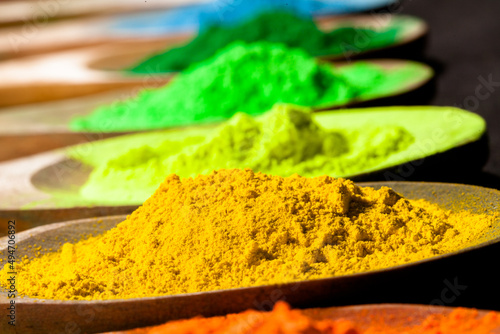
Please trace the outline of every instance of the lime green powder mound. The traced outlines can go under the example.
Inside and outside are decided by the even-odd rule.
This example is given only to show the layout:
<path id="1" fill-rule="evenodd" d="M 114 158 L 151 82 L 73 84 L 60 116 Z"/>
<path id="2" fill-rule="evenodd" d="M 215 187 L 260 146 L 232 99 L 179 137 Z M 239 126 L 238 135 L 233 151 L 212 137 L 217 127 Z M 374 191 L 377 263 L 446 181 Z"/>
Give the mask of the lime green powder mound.
<path id="1" fill-rule="evenodd" d="M 272 12 L 264 12 L 250 19 L 235 26 L 213 26 L 202 32 L 186 45 L 159 53 L 143 61 L 130 69 L 131 72 L 140 73 L 149 73 L 183 71 L 192 64 L 209 58 L 216 54 L 217 50 L 221 49 L 234 42 L 239 41 L 250 43 L 261 41 L 276 43 L 281 43 L 289 47 L 302 49 L 311 56 L 332 55 L 339 55 L 345 52 L 349 52 L 355 47 L 357 52 L 374 49 L 393 44 L 403 27 L 396 25 L 380 31 L 368 29 L 349 27 L 342 27 L 327 33 L 321 31 L 311 19 L 300 17 L 292 13 L 275 11 Z M 361 37 L 370 37 L 364 38 L 362 43 L 356 43 Z"/>
<path id="2" fill-rule="evenodd" d="M 335 176 L 353 174 L 369 168 L 387 159 L 390 155 L 405 149 L 414 141 L 413 136 L 403 128 L 397 126 L 379 127 L 364 127 L 362 131 L 356 130 L 326 131 L 312 119 L 311 111 L 307 108 L 285 105 L 276 105 L 271 111 L 256 119 L 244 113 L 238 113 L 230 120 L 211 131 L 209 136 L 188 138 L 181 142 L 166 141 L 154 147 L 147 145 L 140 146 L 113 158 L 95 168 L 81 191 L 81 195 L 87 199 L 106 202 L 141 203 L 151 195 L 166 176 L 172 173 L 185 177 L 192 177 L 223 168 L 248 168 L 266 173 L 287 176 L 297 173 L 303 176 L 331 175 Z"/>
<path id="3" fill-rule="evenodd" d="M 154 129 L 226 120 L 239 111 L 257 116 L 277 103 L 290 103 L 303 106 L 330 106 L 343 104 L 354 99 L 366 99 L 385 91 L 397 89 L 406 80 L 415 74 L 415 64 L 410 63 L 408 67 L 389 73 L 374 65 L 359 63 L 335 69 L 330 65 L 318 63 L 304 52 L 298 49 L 289 49 L 282 45 L 262 42 L 253 44 L 235 43 L 222 50 L 215 56 L 192 67 L 178 76 L 170 84 L 155 90 L 143 90 L 134 98 L 111 105 L 102 106 L 86 117 L 74 119 L 70 125 L 72 130 L 102 132 Z"/>

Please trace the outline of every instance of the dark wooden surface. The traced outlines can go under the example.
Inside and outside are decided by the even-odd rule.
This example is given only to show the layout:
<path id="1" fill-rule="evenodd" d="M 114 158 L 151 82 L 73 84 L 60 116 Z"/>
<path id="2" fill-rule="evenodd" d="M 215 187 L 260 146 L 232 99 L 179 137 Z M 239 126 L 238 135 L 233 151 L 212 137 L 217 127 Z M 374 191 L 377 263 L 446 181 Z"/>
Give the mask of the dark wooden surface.
<path id="1" fill-rule="evenodd" d="M 459 179 L 449 180 L 454 182 L 469 183 L 492 187 L 500 189 L 500 43 L 499 39 L 500 27 L 500 1 L 494 0 L 480 0 L 476 1 L 462 0 L 407 0 L 400 2 L 395 12 L 399 13 L 419 16 L 428 22 L 430 29 L 424 60 L 431 64 L 437 72 L 437 92 L 431 101 L 431 105 L 449 105 L 462 107 L 468 110 L 476 112 L 485 118 L 488 124 L 490 143 L 490 158 L 482 173 L 471 175 L 464 175 Z M 491 87 L 492 93 L 483 88 L 477 87 L 481 85 L 480 76 L 488 81 L 489 77 L 496 83 L 496 87 Z M 477 88 L 480 95 L 475 94 Z M 487 92 L 491 94 L 486 97 Z"/>

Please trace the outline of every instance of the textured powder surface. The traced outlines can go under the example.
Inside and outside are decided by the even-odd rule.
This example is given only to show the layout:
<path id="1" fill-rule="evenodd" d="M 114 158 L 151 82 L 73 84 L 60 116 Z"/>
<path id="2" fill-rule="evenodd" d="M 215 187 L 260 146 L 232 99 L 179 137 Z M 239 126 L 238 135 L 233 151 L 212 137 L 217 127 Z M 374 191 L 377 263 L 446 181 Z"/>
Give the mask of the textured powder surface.
<path id="1" fill-rule="evenodd" d="M 234 43 L 222 50 L 215 56 L 194 66 L 174 79 L 170 84 L 155 90 L 143 90 L 134 98 L 98 108 L 90 115 L 72 120 L 70 126 L 73 131 L 120 131 L 163 128 L 168 127 L 220 121 L 229 118 L 237 112 L 242 111 L 252 115 L 258 115 L 268 110 L 276 103 L 291 103 L 304 106 L 342 105 L 354 99 L 362 99 L 373 96 L 373 90 L 380 92 L 380 86 L 392 89 L 399 89 L 402 83 L 415 76 L 417 64 L 409 64 L 404 68 L 388 72 L 377 66 L 358 62 L 335 70 L 331 65 L 319 64 L 304 52 L 298 49 L 289 49 L 282 45 L 262 42 L 251 44 Z M 357 74 L 350 75 L 351 70 Z"/>
<path id="2" fill-rule="evenodd" d="M 476 244 L 491 227 L 497 217 L 463 212 L 450 212 L 428 202 L 407 200 L 386 187 L 379 189 L 357 187 L 352 181 L 328 177 L 306 178 L 296 175 L 286 178 L 237 169 L 225 170 L 182 180 L 176 175 L 169 175 L 154 194 L 125 220 L 104 234 L 73 244 L 65 243 L 60 251 L 32 259 L 24 259 L 23 263 L 16 265 L 18 290 L 20 294 L 41 298 L 81 300 L 124 298 L 156 296 L 288 282 L 342 275 L 378 269 L 411 262 L 454 251 Z M 0 283 L 5 284 L 9 269 L 5 266 L 0 273 Z"/>
<path id="3" fill-rule="evenodd" d="M 236 41 L 240 41 L 249 43 L 263 41 L 283 44 L 289 47 L 302 49 L 312 56 L 331 55 L 338 55 L 352 50 L 356 44 L 356 52 L 373 49 L 393 44 L 399 30 L 395 27 L 378 32 L 373 30 L 367 29 L 348 27 L 339 28 L 327 33 L 320 31 L 311 19 L 302 18 L 293 13 L 285 12 L 264 12 L 254 18 L 234 26 L 227 27 L 219 26 L 213 26 L 200 33 L 197 37 L 187 44 L 178 48 L 170 49 L 148 58 L 129 70 L 138 73 L 150 73 L 180 71 L 184 70 L 194 63 L 202 61 L 211 57 L 219 50 Z M 364 43 L 354 43 L 362 37 Z"/>
<path id="4" fill-rule="evenodd" d="M 494 330 L 500 329 L 500 313 L 491 311 L 484 315 L 479 315 L 476 309 L 457 308 L 448 314 L 439 313 L 427 316 L 420 324 L 410 325 L 406 323 L 412 321 L 413 317 L 409 314 L 407 321 L 401 319 L 394 321 L 394 314 L 367 315 L 368 311 L 362 312 L 358 311 L 348 315 L 348 319 L 332 315 L 331 309 L 292 309 L 286 302 L 278 301 L 271 312 L 261 312 L 254 310 L 249 310 L 236 314 L 229 314 L 225 316 L 206 318 L 199 317 L 187 320 L 172 321 L 163 325 L 147 328 L 141 328 L 125 332 L 131 334 L 234 334 L 238 333 L 253 334 L 403 334 L 492 334 Z"/>
<path id="5" fill-rule="evenodd" d="M 413 136 L 403 128 L 396 126 L 375 127 L 367 125 L 362 129 L 327 131 L 313 121 L 310 109 L 287 105 L 276 105 L 272 110 L 259 118 L 253 118 L 247 114 L 239 113 L 226 123 L 220 126 L 204 140 L 196 137 L 177 144 L 167 140 L 153 149 L 149 144 L 134 148 L 124 154 L 114 155 L 110 152 L 109 160 L 95 167 L 87 181 L 80 191 L 81 195 L 88 200 L 97 200 L 101 202 L 143 203 L 167 175 L 174 173 L 182 177 L 194 177 L 199 174 L 207 174 L 214 170 L 226 168 L 249 168 L 253 170 L 280 176 L 289 176 L 295 173 L 304 176 L 317 176 L 324 175 L 337 176 L 358 174 L 382 162 L 393 154 L 405 149 L 413 142 Z"/>
<path id="6" fill-rule="evenodd" d="M 304 314 L 302 310 L 292 310 L 287 303 L 279 301 L 271 312 L 261 312 L 253 310 L 248 310 L 238 314 L 230 314 L 223 316 L 208 318 L 199 317 L 188 320 L 173 321 L 164 325 L 147 328 L 142 328 L 125 332 L 131 334 L 161 334 L 165 333 L 172 334 L 361 334 L 351 322 L 346 320 L 316 319 L 310 317 Z"/>

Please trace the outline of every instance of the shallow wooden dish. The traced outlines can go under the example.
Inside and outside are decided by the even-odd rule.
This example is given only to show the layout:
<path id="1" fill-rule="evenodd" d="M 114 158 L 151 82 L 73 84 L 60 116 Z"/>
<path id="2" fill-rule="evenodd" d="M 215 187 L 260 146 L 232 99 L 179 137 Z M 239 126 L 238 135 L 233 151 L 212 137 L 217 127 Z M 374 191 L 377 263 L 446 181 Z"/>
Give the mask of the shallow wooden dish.
<path id="1" fill-rule="evenodd" d="M 153 52 L 165 49 L 172 38 L 179 38 L 178 43 L 183 43 L 192 38 L 194 33 L 182 31 L 175 34 L 138 34 L 112 27 L 127 17 L 95 16 L 64 21 L 54 22 L 43 25 L 39 25 L 37 30 L 28 34 L 23 26 L 14 26 L 5 28 L 0 31 L 0 59 L 11 59 L 73 48 L 129 42 L 139 46 L 162 41 L 166 42 L 161 49 L 153 49 L 149 52 L 142 55 L 144 57 Z M 402 15 L 371 14 L 367 15 L 355 15 L 333 16 L 321 16 L 316 19 L 319 27 L 325 30 L 330 30 L 334 27 L 343 24 L 352 23 L 358 26 L 376 28 L 383 28 L 393 20 L 403 20 L 406 24 L 404 31 L 394 46 L 402 46 L 422 38 L 428 33 L 428 28 L 425 22 L 415 17 Z M 4 17 L 0 16 L 0 20 L 16 21 L 16 15 L 10 15 L 12 11 L 26 11 L 26 4 L 7 4 L 12 8 L 4 10 L 10 14 Z M 171 7 L 180 4 L 169 1 L 167 5 Z M 31 6 L 30 10 L 37 10 L 36 6 Z M 148 4 L 149 8 L 156 6 Z M 115 57 L 120 53 L 114 53 Z M 83 8 L 79 5 L 74 7 Z"/>
<path id="2" fill-rule="evenodd" d="M 137 52 L 143 49 L 142 47 L 126 42 L 116 43 L 113 47 L 107 46 L 99 46 L 89 47 L 55 53 L 44 56 L 34 56 L 0 62 L 0 76 L 6 79 L 0 85 L 0 107 L 11 106 L 40 102 L 59 100 L 95 94 L 112 90 L 127 88 L 136 90 L 151 87 L 157 87 L 165 84 L 172 78 L 172 74 L 160 74 L 153 76 L 133 76 L 122 72 L 97 70 L 85 65 L 96 57 L 105 55 L 112 50 L 119 52 L 128 51 L 129 53 L 122 62 L 130 57 L 131 49 Z M 169 41 L 161 40 L 150 41 L 149 48 L 168 45 Z M 171 43 L 177 43 L 178 37 L 170 37 Z"/>
<path id="3" fill-rule="evenodd" d="M 14 125 L 19 125 L 38 123 L 43 120 L 42 116 L 46 116 L 50 120 L 57 119 L 68 120 L 76 114 L 85 114 L 92 111 L 86 109 L 88 104 L 92 104 L 94 99 L 98 99 L 99 95 L 91 95 L 106 91 L 114 91 L 109 93 L 117 95 L 116 89 L 121 89 L 121 93 L 127 91 L 129 96 L 141 89 L 162 86 L 174 78 L 174 74 L 164 74 L 144 76 L 127 75 L 121 72 L 106 72 L 95 70 L 86 71 L 79 69 L 74 71 L 63 71 L 54 76 L 48 81 L 44 83 L 38 83 L 25 77 L 19 77 L 20 83 L 16 84 L 15 82 L 10 85 L 6 83 L 0 84 L 0 107 L 19 104 L 18 98 L 23 100 L 20 104 L 26 103 L 41 102 L 52 100 L 61 100 L 65 98 L 84 96 L 91 98 L 89 103 L 84 99 L 71 101 L 69 100 L 61 101 L 62 104 L 83 104 L 82 108 L 76 108 L 70 112 L 59 108 L 45 115 L 36 115 L 37 119 L 33 121 L 26 119 L 27 113 L 35 114 L 33 110 L 40 109 L 44 112 L 51 106 L 38 105 L 28 106 L 24 109 L 8 108 L 0 109 L 0 125 L 7 130 Z M 418 89 L 427 84 L 435 76 L 432 68 L 425 64 L 406 60 L 390 59 L 372 59 L 363 61 L 378 66 L 384 70 L 388 71 L 400 69 L 409 64 L 414 64 L 418 71 L 413 78 L 394 91 L 368 99 L 353 100 L 346 105 L 377 104 L 380 99 L 396 98 Z M 130 59 L 136 57 L 137 53 L 129 54 L 114 63 L 119 66 Z M 50 64 L 39 64 L 46 69 L 59 63 L 57 58 L 51 59 Z M 349 67 L 352 62 L 337 62 L 334 67 Z M 330 104 L 317 109 L 338 108 L 347 106 Z M 76 59 L 62 57 L 60 59 L 64 66 L 64 59 Z M 43 123 L 35 126 L 40 129 L 44 128 Z M 9 72 L 14 73 L 16 68 L 9 68 Z M 25 89 L 29 89 L 31 94 L 26 94 Z M 46 122 L 46 126 L 50 126 L 52 122 Z M 34 67 L 27 67 L 28 70 Z M 42 75 L 49 75 L 48 72 Z"/>
<path id="4" fill-rule="evenodd" d="M 7 132 L 0 134 L 0 161 L 13 159 L 55 149 L 66 146 L 86 143 L 119 135 L 121 133 L 78 133 L 69 131 L 67 124 L 73 116 L 79 115 L 94 109 L 100 105 L 109 103 L 133 95 L 137 90 L 131 88 L 96 94 L 83 98 L 66 99 L 55 102 L 50 102 L 0 109 L 0 127 Z"/>
<path id="5" fill-rule="evenodd" d="M 370 28 L 376 30 L 381 30 L 391 26 L 403 26 L 403 30 L 395 43 L 385 47 L 363 51 L 356 51 L 362 44 L 363 40 L 366 36 L 361 33 L 358 41 L 353 45 L 346 45 L 346 54 L 328 55 L 320 56 L 317 58 L 332 61 L 339 61 L 370 57 L 373 55 L 380 57 L 388 57 L 395 58 L 394 54 L 404 49 L 400 47 L 420 41 L 427 35 L 429 29 L 425 21 L 413 16 L 403 15 L 387 15 L 373 14 L 371 15 L 357 15 L 329 16 L 317 17 L 315 20 L 319 28 L 325 32 L 334 30 L 340 27 L 349 26 L 360 28 Z M 128 50 L 110 50 L 106 53 L 96 57 L 83 65 L 94 69 L 105 70 L 121 70 L 132 66 L 140 61 L 157 52 L 163 51 L 169 48 L 169 43 L 160 48 L 158 43 L 147 42 L 137 44 L 138 48 L 132 48 Z M 194 36 L 180 36 L 178 43 L 181 46 Z M 419 45 L 421 50 L 413 49 L 414 53 L 405 58 L 413 59 L 423 50 L 423 45 Z M 356 43 L 361 44 L 357 46 Z"/>
<path id="6" fill-rule="evenodd" d="M 83 116 L 89 114 L 99 105 L 108 104 L 134 96 L 139 89 L 161 85 L 165 83 L 164 79 L 168 81 L 170 77 L 146 77 L 127 88 L 121 87 L 121 89 L 79 98 L 67 99 L 56 102 L 47 102 L 38 104 L 6 108 L 0 109 L 0 145 L 8 148 L 0 152 L 0 161 L 16 158 L 74 144 L 115 136 L 125 132 L 74 132 L 69 129 L 69 121 L 76 116 Z M 433 79 L 433 70 L 426 65 L 419 63 L 413 63 L 418 65 L 418 73 L 398 88 L 391 92 L 385 92 L 369 98 L 353 100 L 347 104 L 325 105 L 315 107 L 318 111 L 322 110 L 346 108 L 391 105 L 425 104 L 434 93 Z M 411 61 L 387 59 L 367 60 L 389 71 L 403 67 Z M 16 90 L 12 88 L 13 96 L 20 94 L 25 90 Z M 340 67 L 350 65 L 345 62 L 336 64 Z M 3 90 L 0 86 L 0 97 Z M 59 91 L 54 88 L 54 92 Z"/>
<path id="7" fill-rule="evenodd" d="M 138 206 L 142 201 L 132 203 L 115 201 L 111 203 L 105 199 L 115 197 L 106 195 L 104 199 L 86 199 L 81 195 L 80 190 L 87 180 L 93 168 L 109 159 L 107 151 L 120 155 L 130 149 L 151 143 L 159 143 L 168 139 L 174 142 L 190 136 L 206 136 L 213 130 L 214 124 L 180 129 L 173 129 L 139 134 L 95 143 L 99 148 L 92 143 L 47 152 L 16 160 L 0 163 L 0 184 L 3 184 L 3 190 L 0 194 L 0 219 L 16 219 L 27 222 L 33 226 L 60 221 L 90 217 L 129 213 Z M 359 181 L 374 181 L 391 180 L 396 181 L 425 180 L 429 181 L 444 180 L 462 180 L 464 175 L 479 171 L 487 161 L 488 155 L 487 135 L 484 121 L 476 115 L 452 108 L 423 106 L 425 107 L 389 107 L 316 113 L 313 118 L 326 129 L 356 130 L 368 123 L 374 126 L 397 125 L 407 128 L 416 140 L 406 149 L 392 156 L 384 162 L 356 174 L 343 176 Z M 455 119 L 460 119 L 468 125 L 467 127 L 456 125 Z M 453 137 L 452 141 L 440 142 L 445 137 Z M 426 152 L 422 151 L 423 144 L 427 147 Z M 392 123 L 399 117 L 399 122 Z M 432 128 L 425 124 L 433 124 Z"/>
<path id="8" fill-rule="evenodd" d="M 498 282 L 499 274 L 494 267 L 485 265 L 491 257 L 499 254 L 500 218 L 489 232 L 480 239 L 480 244 L 462 250 L 412 263 L 370 272 L 284 284 L 147 298 L 97 301 L 63 301 L 16 298 L 16 330 L 24 333 L 63 332 L 68 325 L 89 333 L 127 329 L 158 324 L 174 319 L 187 318 L 198 315 L 211 316 L 238 312 L 251 308 L 267 307 L 278 300 L 285 300 L 295 307 L 315 307 L 329 305 L 344 305 L 366 303 L 398 302 L 452 304 L 458 297 L 451 299 L 445 282 L 466 283 L 466 287 L 455 284 L 462 304 L 466 305 L 468 292 L 473 291 L 476 308 L 485 305 L 485 300 L 494 301 L 500 294 L 500 288 L 493 282 Z M 450 210 L 467 210 L 478 213 L 495 214 L 500 213 L 500 191 L 474 186 L 437 183 L 389 182 L 363 184 L 376 187 L 388 186 L 410 199 L 425 199 Z M 100 218 L 79 220 L 43 226 L 16 234 L 16 257 L 31 256 L 37 251 L 25 246 L 36 244 L 44 247 L 58 249 L 61 238 L 76 240 L 83 234 L 103 232 L 123 220 L 125 215 Z M 3 262 L 7 262 L 6 247 L 8 238 L 1 238 L 0 243 Z M 9 302 L 4 289 L 0 294 L 0 309 L 5 309 Z M 0 324 L 3 333 L 10 329 L 5 320 Z M 483 294 L 486 287 L 489 294 Z M 484 301 L 478 300 L 482 294 Z"/>
<path id="9" fill-rule="evenodd" d="M 6 2 L 0 3 L 0 25 L 5 25 L 22 24 L 27 18 L 37 18 L 37 20 L 43 20 L 44 15 L 40 18 L 37 16 L 44 14 L 48 16 L 52 19 L 71 18 L 84 16 L 110 14 L 124 13 L 140 11 L 149 11 L 169 8 L 177 6 L 188 5 L 203 2 L 194 0 L 177 0 L 155 1 L 151 3 L 144 2 L 140 2 L 133 0 L 122 0 L 118 2 L 113 1 L 87 0 L 83 3 L 78 1 L 72 1 L 50 6 L 42 4 L 35 4 L 29 0 L 18 0 L 11 2 Z"/>
<path id="10" fill-rule="evenodd" d="M 132 66 L 153 53 L 185 43 L 192 38 L 192 34 L 165 35 L 145 37 L 129 37 L 118 34 L 105 34 L 95 31 L 99 25 L 108 26 L 104 18 L 92 18 L 83 22 L 59 23 L 54 26 L 49 26 L 39 31 L 35 39 L 29 43 L 16 46 L 17 54 L 23 53 L 22 47 L 37 48 L 46 48 L 48 44 L 61 44 L 68 43 L 77 49 L 44 55 L 9 60 L 0 64 L 0 77 L 4 78 L 0 84 L 0 107 L 39 102 L 82 96 L 117 88 L 129 87 L 154 86 L 166 83 L 172 75 L 157 73 L 142 75 L 132 75 L 121 71 Z M 362 16 L 330 17 L 322 17 L 318 25 L 328 31 L 339 26 L 348 25 L 381 29 L 391 24 L 405 26 L 397 42 L 388 47 L 361 52 L 350 51 L 345 55 L 326 56 L 321 58 L 332 60 L 348 60 L 369 53 L 380 55 L 379 51 L 387 50 L 386 56 L 396 49 L 421 39 L 426 35 L 428 29 L 426 23 L 419 19 L 409 16 L 361 15 Z M 12 42 L 3 44 L 2 33 L 0 30 L 0 56 L 7 51 L 12 51 Z M 347 46 L 357 51 L 357 45 Z M 419 53 L 412 50 L 411 54 Z"/>

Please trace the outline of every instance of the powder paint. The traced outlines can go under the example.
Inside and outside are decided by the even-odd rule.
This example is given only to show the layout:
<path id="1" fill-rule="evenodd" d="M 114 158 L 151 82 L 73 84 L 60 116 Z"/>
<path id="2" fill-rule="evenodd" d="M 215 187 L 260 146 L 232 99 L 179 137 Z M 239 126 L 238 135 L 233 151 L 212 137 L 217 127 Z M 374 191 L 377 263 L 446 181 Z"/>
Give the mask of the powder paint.
<path id="1" fill-rule="evenodd" d="M 363 174 L 374 173 L 379 176 L 383 170 L 429 157 L 440 153 L 444 160 L 435 173 L 441 173 L 448 168 L 455 168 L 448 164 L 448 158 L 455 159 L 454 154 L 446 151 L 478 141 L 486 132 L 486 121 L 477 114 L 451 107 L 419 106 L 396 106 L 371 108 L 349 109 L 317 113 L 312 114 L 314 122 L 327 132 L 343 132 L 351 144 L 354 140 L 348 137 L 350 133 L 362 132 L 366 129 L 399 127 L 408 131 L 415 140 L 408 148 L 387 156 L 385 160 L 364 170 L 352 170 L 353 174 L 335 175 L 330 176 L 353 178 Z M 164 152 L 166 158 L 168 147 L 172 150 L 171 154 L 177 153 L 186 146 L 199 144 L 213 135 L 215 125 L 209 125 L 133 134 L 65 148 L 65 154 L 68 159 L 80 161 L 92 169 L 104 170 L 109 161 L 128 154 L 132 159 L 129 164 L 133 164 L 133 150 L 143 151 L 148 146 L 154 152 Z M 111 184 L 111 181 L 101 180 L 105 185 L 101 191 L 108 192 L 115 190 L 116 194 L 100 200 L 99 194 L 88 193 L 88 198 L 81 197 L 81 184 L 75 185 L 70 192 L 37 186 L 38 190 L 50 195 L 46 200 L 29 203 L 22 209 L 33 209 L 47 207 L 67 208 L 77 206 L 110 205 L 139 204 L 143 201 L 131 202 L 137 193 L 143 192 L 143 199 L 148 196 L 147 191 L 143 191 L 144 184 L 126 192 L 122 187 L 129 182 Z M 365 150 L 361 145 L 353 145 L 351 149 L 354 155 Z M 149 169 L 146 174 L 151 176 L 153 171 Z M 137 160 L 137 167 L 141 166 L 141 160 Z"/>
<path id="2" fill-rule="evenodd" d="M 328 177 L 306 178 L 295 175 L 285 178 L 233 168 L 182 180 L 174 174 L 169 175 L 148 200 L 114 228 L 101 235 L 72 244 L 66 242 L 60 250 L 33 258 L 25 258 L 15 265 L 18 294 L 36 298 L 70 300 L 92 300 L 147 297 L 276 284 L 338 276 L 386 268 L 454 252 L 487 241 L 499 215 L 474 214 L 466 211 L 450 211 L 423 200 L 408 200 L 387 187 L 377 189 L 356 186 L 352 181 Z M 10 270 L 7 264 L 0 272 L 0 283 L 5 286 Z"/>
<path id="3" fill-rule="evenodd" d="M 383 107 L 316 113 L 304 117 L 312 117 L 311 128 L 317 127 L 316 139 L 326 132 L 334 135 L 330 139 L 336 139 L 338 155 L 321 166 L 321 160 L 326 158 L 318 154 L 294 165 L 290 160 L 267 168 L 286 176 L 286 169 L 300 174 L 313 175 L 324 174 L 339 177 L 353 177 L 364 173 L 375 172 L 449 150 L 461 145 L 478 140 L 486 131 L 485 121 L 480 116 L 457 108 L 424 106 L 426 107 Z M 51 191 L 50 205 L 59 207 L 109 203 L 113 205 L 134 204 L 142 203 L 168 173 L 173 172 L 181 175 L 185 172 L 196 173 L 194 166 L 201 166 L 197 172 L 215 170 L 214 162 L 219 166 L 248 167 L 243 163 L 252 163 L 254 168 L 258 167 L 257 152 L 262 152 L 260 157 L 272 158 L 269 145 L 253 151 L 238 162 L 234 157 L 239 153 L 235 151 L 231 159 L 223 160 L 230 156 L 232 145 L 227 145 L 228 136 L 216 136 L 217 133 L 232 134 L 225 129 L 235 128 L 233 120 L 217 127 L 193 127 L 175 131 L 165 131 L 130 135 L 69 148 L 65 153 L 69 158 L 80 161 L 93 168 L 87 183 L 74 194 L 63 194 L 59 197 Z M 282 128 L 278 128 L 282 134 L 287 125 L 291 131 L 275 141 L 279 148 L 273 152 L 300 155 L 300 149 L 308 146 L 314 137 L 294 125 L 295 119 L 287 120 L 294 113 L 307 110 L 295 106 L 293 111 L 280 110 L 280 106 L 273 111 L 274 115 L 262 116 L 271 119 L 282 113 Z M 374 148 L 382 157 L 370 156 L 373 145 L 365 143 L 373 136 L 383 138 L 397 128 L 404 138 L 415 138 L 406 149 L 381 151 Z M 180 163 L 193 160 L 194 148 L 204 148 L 211 156 L 202 158 L 183 170 L 167 170 L 164 163 L 181 167 Z M 257 118 L 252 123 L 263 124 L 259 138 L 248 137 L 248 144 L 254 144 L 263 139 L 263 133 L 270 133 L 267 138 L 275 138 L 280 135 L 273 127 L 262 122 L 262 118 Z M 233 131 L 237 141 L 242 142 L 245 135 L 249 135 L 242 126 L 241 131 Z M 182 150 L 184 157 L 176 163 L 172 163 Z M 238 114 L 240 124 L 249 118 Z M 212 143 L 216 146 L 213 151 L 207 150 Z M 290 148 L 296 148 L 299 153 L 290 152 Z M 345 166 L 354 158 L 353 166 Z M 220 155 L 222 161 L 216 161 Z M 347 152 L 340 154 L 347 147 Z M 379 140 L 378 145 L 385 144 Z M 299 138 L 306 144 L 300 143 Z"/>
<path id="4" fill-rule="evenodd" d="M 331 313 L 335 314 L 336 309 L 308 309 L 304 310 L 292 309 L 286 302 L 278 301 L 271 312 L 266 312 L 250 310 L 236 314 L 208 318 L 198 317 L 192 319 L 172 321 L 163 325 L 127 331 L 123 334 L 227 334 L 233 333 L 258 334 L 304 334 L 308 333 L 323 334 L 476 334 L 490 334 L 495 330 L 500 329 L 500 313 L 491 311 L 483 315 L 479 315 L 476 309 L 457 308 L 448 314 L 442 313 L 429 315 L 418 324 L 408 326 L 405 321 L 398 322 L 394 320 L 395 314 L 378 314 L 377 318 L 365 315 L 368 311 L 353 311 L 351 315 L 347 313 L 348 319 L 332 316 Z M 412 322 L 413 315 L 408 315 L 408 322 Z"/>
<path id="5" fill-rule="evenodd" d="M 246 1 L 218 0 L 207 3 L 184 6 L 166 10 L 159 10 L 149 13 L 135 13 L 131 15 L 122 15 L 110 24 L 108 32 L 118 35 L 162 35 L 170 33 L 191 33 L 198 30 L 203 31 L 214 24 L 221 25 L 234 25 L 255 15 L 265 10 L 286 10 L 291 11 L 302 16 L 346 14 L 365 11 L 389 5 L 396 0 L 363 0 L 359 1 L 345 0 L 331 0 L 327 1 L 309 0 L 260 0 Z"/>
<path id="6" fill-rule="evenodd" d="M 92 201 L 108 202 L 143 203 L 167 175 L 174 173 L 182 177 L 194 177 L 199 174 L 207 174 L 213 170 L 228 168 L 247 168 L 275 175 L 289 176 L 295 173 L 304 176 L 335 175 L 351 175 L 370 168 L 388 159 L 389 156 L 407 148 L 414 140 L 413 136 L 403 128 L 396 126 L 387 126 L 381 127 L 371 126 L 349 131 L 327 131 L 314 121 L 310 110 L 292 106 L 278 105 L 257 120 L 240 112 L 205 138 L 198 136 L 189 137 L 177 143 L 167 140 L 154 148 L 149 145 L 136 147 L 121 155 L 111 154 L 108 161 L 94 169 L 80 191 L 81 196 Z"/>
<path id="7" fill-rule="evenodd" d="M 397 91 L 401 86 L 422 76 L 422 65 L 410 61 L 406 66 L 392 70 L 385 70 L 378 66 L 360 62 L 334 69 L 331 65 L 319 64 L 300 49 L 289 49 L 282 45 L 263 42 L 253 44 L 235 43 L 220 51 L 216 56 L 198 64 L 175 78 L 170 84 L 158 89 L 143 90 L 134 98 L 98 108 L 90 115 L 75 119 L 70 123 L 71 130 L 103 132 L 143 130 L 221 121 L 229 118 L 237 112 L 242 111 L 252 115 L 258 115 L 268 110 L 277 102 L 295 104 L 305 106 L 329 106 L 342 105 L 355 99 L 362 100 L 378 94 Z"/>
<path id="8" fill-rule="evenodd" d="M 302 49 L 312 56 L 333 55 L 339 55 L 351 51 L 353 45 L 360 44 L 356 48 L 356 52 L 379 48 L 393 44 L 402 27 L 393 27 L 380 31 L 350 27 L 342 27 L 327 33 L 320 31 L 312 20 L 301 18 L 291 13 L 283 12 L 265 12 L 258 16 L 233 27 L 213 26 L 202 32 L 194 39 L 184 46 L 164 51 L 147 59 L 130 69 L 130 71 L 137 73 L 175 72 L 184 70 L 194 63 L 205 60 L 215 55 L 217 51 L 234 42 L 239 41 L 249 43 L 263 41 L 283 44 L 291 48 L 298 48 Z M 363 43 L 354 43 L 359 40 L 362 35 Z"/>

